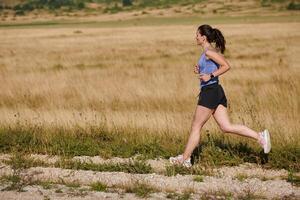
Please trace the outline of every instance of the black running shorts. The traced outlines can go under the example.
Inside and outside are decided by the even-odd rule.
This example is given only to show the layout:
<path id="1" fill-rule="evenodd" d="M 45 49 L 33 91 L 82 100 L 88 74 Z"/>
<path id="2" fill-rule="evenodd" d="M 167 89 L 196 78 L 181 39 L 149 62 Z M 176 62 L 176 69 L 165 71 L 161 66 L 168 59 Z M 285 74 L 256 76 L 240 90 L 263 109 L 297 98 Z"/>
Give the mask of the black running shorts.
<path id="1" fill-rule="evenodd" d="M 217 83 L 215 83 L 210 85 L 204 86 L 202 87 L 199 95 L 198 104 L 199 105 L 206 107 L 210 109 L 216 109 L 219 104 L 224 105 L 222 106 L 227 107 L 227 100 L 223 89 L 222 86 Z"/>

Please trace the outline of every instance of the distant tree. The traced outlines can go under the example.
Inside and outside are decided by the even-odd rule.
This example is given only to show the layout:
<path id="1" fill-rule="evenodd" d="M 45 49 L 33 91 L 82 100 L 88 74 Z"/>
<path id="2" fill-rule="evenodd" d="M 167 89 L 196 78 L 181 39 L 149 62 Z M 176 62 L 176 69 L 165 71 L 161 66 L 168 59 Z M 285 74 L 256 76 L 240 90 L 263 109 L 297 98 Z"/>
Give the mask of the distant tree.
<path id="1" fill-rule="evenodd" d="M 78 10 L 79 9 L 81 9 L 85 8 L 85 6 L 84 2 L 79 2 L 77 5 Z"/>
<path id="2" fill-rule="evenodd" d="M 300 3 L 296 3 L 293 1 L 289 3 L 287 7 L 288 10 L 300 10 Z"/>
<path id="3" fill-rule="evenodd" d="M 132 6 L 132 0 L 122 0 L 123 6 Z"/>
<path id="4" fill-rule="evenodd" d="M 71 0 L 49 0 L 48 3 L 50 9 L 57 9 L 62 7 L 63 6 L 71 6 L 75 3 Z"/>

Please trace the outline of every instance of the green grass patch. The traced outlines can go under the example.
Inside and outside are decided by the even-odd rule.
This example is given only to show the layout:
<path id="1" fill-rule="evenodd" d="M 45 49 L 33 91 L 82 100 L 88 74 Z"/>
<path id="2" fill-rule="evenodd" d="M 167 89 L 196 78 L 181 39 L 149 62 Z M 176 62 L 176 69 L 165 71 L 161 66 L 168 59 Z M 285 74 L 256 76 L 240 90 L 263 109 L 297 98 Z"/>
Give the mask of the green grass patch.
<path id="1" fill-rule="evenodd" d="M 187 193 L 179 194 L 181 193 L 177 193 L 171 192 L 173 193 L 168 193 L 166 196 L 167 199 L 182 200 L 189 200 L 191 196 L 190 194 L 186 192 Z"/>
<path id="2" fill-rule="evenodd" d="M 240 181 L 242 182 L 243 181 L 248 178 L 247 174 L 241 173 L 240 173 L 236 175 L 235 178 Z"/>
<path id="3" fill-rule="evenodd" d="M 222 190 L 218 190 L 220 191 L 214 191 L 206 192 L 201 196 L 201 200 L 214 199 L 224 199 L 229 200 L 233 199 L 234 196 L 233 195 L 231 192 L 229 192 Z"/>
<path id="4" fill-rule="evenodd" d="M 279 146 L 281 145 L 275 146 L 273 145 L 271 152 L 269 155 L 269 164 L 272 166 L 270 167 L 278 168 L 282 168 L 287 170 L 291 170 L 299 172 L 300 170 L 300 146 L 296 144 L 286 144 L 286 145 Z"/>
<path id="5" fill-rule="evenodd" d="M 136 195 L 137 196 L 142 198 L 146 198 L 150 196 L 150 194 L 159 191 L 154 188 L 144 183 L 137 183 L 139 182 L 136 183 L 132 186 L 127 187 L 125 188 L 125 192 L 130 193 L 135 193 Z"/>
<path id="6" fill-rule="evenodd" d="M 174 176 L 178 174 L 185 175 L 194 173 L 193 172 L 193 170 L 180 165 L 172 165 L 170 166 L 166 166 L 166 175 L 169 176 Z"/>
<path id="7" fill-rule="evenodd" d="M 88 129 L 76 128 L 69 130 L 62 128 L 45 129 L 36 126 L 30 127 L 25 127 L 19 126 L 17 127 L 0 128 L 0 150 L 3 152 L 10 152 L 34 153 L 65 156 L 94 156 L 99 155 L 103 157 L 110 157 L 114 156 L 123 157 L 129 157 L 140 154 L 147 158 L 155 158 L 160 156 L 164 157 L 168 157 L 174 154 L 178 148 L 184 146 L 180 140 L 173 141 L 171 145 L 170 143 L 169 134 L 157 135 L 154 136 L 146 130 L 135 130 L 132 132 L 128 132 L 118 129 L 114 132 L 109 132 L 101 127 L 91 127 Z"/>
<path id="8" fill-rule="evenodd" d="M 56 128 L 49 129 L 37 126 L 24 126 L 20 125 L 15 127 L 0 127 L 0 151 L 4 153 L 35 154 L 59 155 L 64 157 L 83 156 L 124 157 L 126 158 L 138 155 L 144 159 L 148 159 L 162 157 L 167 159 L 171 156 L 177 155 L 183 151 L 186 139 L 186 135 L 175 135 L 169 132 L 156 134 L 144 129 L 132 129 L 130 133 L 128 130 L 118 129 L 114 131 L 108 131 L 102 126 L 97 127 L 93 126 L 85 129 L 78 127 L 72 129 Z M 204 135 L 201 144 L 193 153 L 192 159 L 194 163 L 199 163 L 203 166 L 235 166 L 245 162 L 255 163 L 265 165 L 272 168 L 282 168 L 296 171 L 300 170 L 299 160 L 300 156 L 300 148 L 297 144 L 273 145 L 272 151 L 267 155 L 263 153 L 261 148 L 252 148 L 248 142 L 234 142 L 230 136 L 216 135 L 217 136 Z M 99 171 L 106 171 L 110 168 L 116 171 L 122 171 L 132 173 L 151 173 L 151 167 L 138 160 L 127 164 L 109 165 L 98 165 L 65 160 L 60 163 L 55 163 L 58 167 Z M 16 168 L 27 168 L 41 165 L 46 166 L 42 161 L 35 160 L 28 157 L 22 160 L 16 156 L 8 163 Z M 177 167 L 167 169 L 169 175 L 179 173 L 183 174 L 191 172 Z M 197 174 L 198 172 L 192 172 Z"/>
<path id="9" fill-rule="evenodd" d="M 148 164 L 147 164 L 142 160 L 132 160 L 125 163 L 115 163 L 95 164 L 95 163 L 75 161 L 67 158 L 62 158 L 58 161 L 53 164 L 47 163 L 38 159 L 31 158 L 29 155 L 25 155 L 17 152 L 13 154 L 13 156 L 8 160 L 3 161 L 4 163 L 11 166 L 14 171 L 19 171 L 27 168 L 40 166 L 45 167 L 55 167 L 67 169 L 80 170 L 89 170 L 103 172 L 107 172 L 111 171 L 118 172 L 132 173 L 145 174 L 152 173 L 153 171 L 152 167 Z M 76 183 L 69 184 L 63 183 L 69 187 L 78 187 Z"/>
<path id="10" fill-rule="evenodd" d="M 4 160 L 3 162 L 11 166 L 13 170 L 20 170 L 32 167 L 43 166 L 48 167 L 46 166 L 50 166 L 49 164 L 45 163 L 45 162 L 38 159 L 32 158 L 27 155 L 21 154 L 23 153 L 15 152 L 12 157 L 8 160 Z"/>
<path id="11" fill-rule="evenodd" d="M 192 179 L 197 182 L 203 182 L 204 180 L 203 176 L 199 175 L 196 176 Z"/>
<path id="12" fill-rule="evenodd" d="M 81 185 L 77 182 L 67 182 L 69 183 L 65 183 L 65 187 L 66 186 L 70 188 L 79 188 Z"/>
<path id="13" fill-rule="evenodd" d="M 16 153 L 8 160 L 4 160 L 3 162 L 11 166 L 13 170 L 20 170 L 32 167 L 36 167 L 40 166 L 45 167 L 55 167 L 67 169 L 80 170 L 90 170 L 94 171 L 107 172 L 111 171 L 118 172 L 132 173 L 145 174 L 152 173 L 153 171 L 152 167 L 148 164 L 147 164 L 142 160 L 134 160 L 124 163 L 115 163 L 95 164 L 95 163 L 75 161 L 67 158 L 63 158 L 53 164 L 50 164 L 40 160 L 32 158 L 27 155 L 24 155 L 20 153 Z"/>
<path id="14" fill-rule="evenodd" d="M 96 191 L 105 192 L 107 189 L 107 185 L 103 183 L 99 182 L 95 182 L 95 183 L 90 184 L 91 190 Z"/>
<path id="15" fill-rule="evenodd" d="M 59 188 L 55 190 L 55 193 L 63 193 L 62 189 L 60 188 Z"/>
<path id="16" fill-rule="evenodd" d="M 2 177 L 2 180 L 4 180 L 8 181 L 10 185 L 3 189 L 4 190 L 15 190 L 19 192 L 25 191 L 22 189 L 27 185 L 31 184 L 30 180 L 24 181 L 20 176 L 20 172 L 24 169 L 35 166 L 46 165 L 45 163 L 39 160 L 35 160 L 31 158 L 24 156 L 22 153 L 13 151 L 12 153 L 13 153 L 12 157 L 8 160 L 3 160 L 4 163 L 10 165 L 13 171 L 13 175 L 7 176 Z"/>
<path id="17" fill-rule="evenodd" d="M 3 176 L 1 178 L 1 182 L 4 182 L 10 184 L 1 190 L 2 191 L 14 191 L 12 190 L 19 192 L 24 192 L 24 190 L 23 188 L 29 184 L 23 180 L 22 179 L 19 174 L 20 173 L 14 172 L 13 175 Z"/>
<path id="18" fill-rule="evenodd" d="M 288 173 L 287 181 L 298 187 L 300 186 L 300 176 L 295 175 L 293 171 L 291 169 Z"/>
<path id="19" fill-rule="evenodd" d="M 126 163 L 114 163 L 100 164 L 88 163 L 77 161 L 73 161 L 69 159 L 61 159 L 61 160 L 55 163 L 55 167 L 77 170 L 90 170 L 95 171 L 108 172 L 112 171 L 117 172 L 134 173 L 143 174 L 152 173 L 153 170 L 150 165 L 149 165 L 142 161 L 133 161 Z"/>
<path id="20" fill-rule="evenodd" d="M 43 187 L 41 188 L 48 190 L 48 189 L 52 189 L 53 187 L 53 183 L 49 181 L 44 181 L 42 182 L 41 180 L 40 182 L 36 182 L 35 185 L 39 185 Z"/>
<path id="21" fill-rule="evenodd" d="M 9 185 L 1 190 L 4 191 L 9 191 L 13 190 L 16 191 L 21 192 L 25 191 L 22 189 L 26 186 L 31 185 L 38 185 L 47 190 L 55 188 L 57 188 L 57 184 L 63 185 L 70 188 L 79 188 L 81 185 L 77 182 L 65 182 L 62 180 L 57 182 L 49 181 L 42 181 L 38 180 L 34 181 L 29 178 L 29 179 L 24 180 L 19 174 L 19 173 L 14 172 L 13 175 L 6 176 L 2 176 L 0 179 L 1 183 L 8 183 Z M 56 189 L 60 191 L 61 192 L 56 192 L 58 193 L 62 192 L 60 188 Z"/>

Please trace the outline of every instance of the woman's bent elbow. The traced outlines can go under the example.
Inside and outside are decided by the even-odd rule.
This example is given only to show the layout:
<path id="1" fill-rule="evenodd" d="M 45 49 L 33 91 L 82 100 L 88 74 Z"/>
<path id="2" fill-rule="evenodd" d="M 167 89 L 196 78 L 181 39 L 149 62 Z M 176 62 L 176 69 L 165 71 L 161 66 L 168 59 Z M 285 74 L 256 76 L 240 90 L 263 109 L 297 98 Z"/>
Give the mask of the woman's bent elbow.
<path id="1" fill-rule="evenodd" d="M 227 69 L 226 71 L 230 70 L 231 68 L 228 64 L 227 67 L 226 65 Z"/>

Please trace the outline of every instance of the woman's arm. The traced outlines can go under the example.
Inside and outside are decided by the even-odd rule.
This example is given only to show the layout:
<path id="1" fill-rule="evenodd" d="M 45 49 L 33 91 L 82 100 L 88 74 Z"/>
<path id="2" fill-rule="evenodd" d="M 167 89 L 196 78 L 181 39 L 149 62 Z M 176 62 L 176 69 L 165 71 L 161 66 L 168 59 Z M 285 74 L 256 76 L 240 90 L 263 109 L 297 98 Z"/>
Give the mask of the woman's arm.
<path id="1" fill-rule="evenodd" d="M 206 52 L 206 56 L 214 61 L 219 64 L 219 69 L 213 72 L 212 74 L 215 76 L 219 76 L 223 74 L 229 70 L 230 69 L 230 65 L 229 64 L 225 59 L 223 56 L 216 52 L 211 50 L 207 50 Z M 206 82 L 210 80 L 210 74 L 202 74 L 201 76 L 200 74 L 200 79 Z"/>

